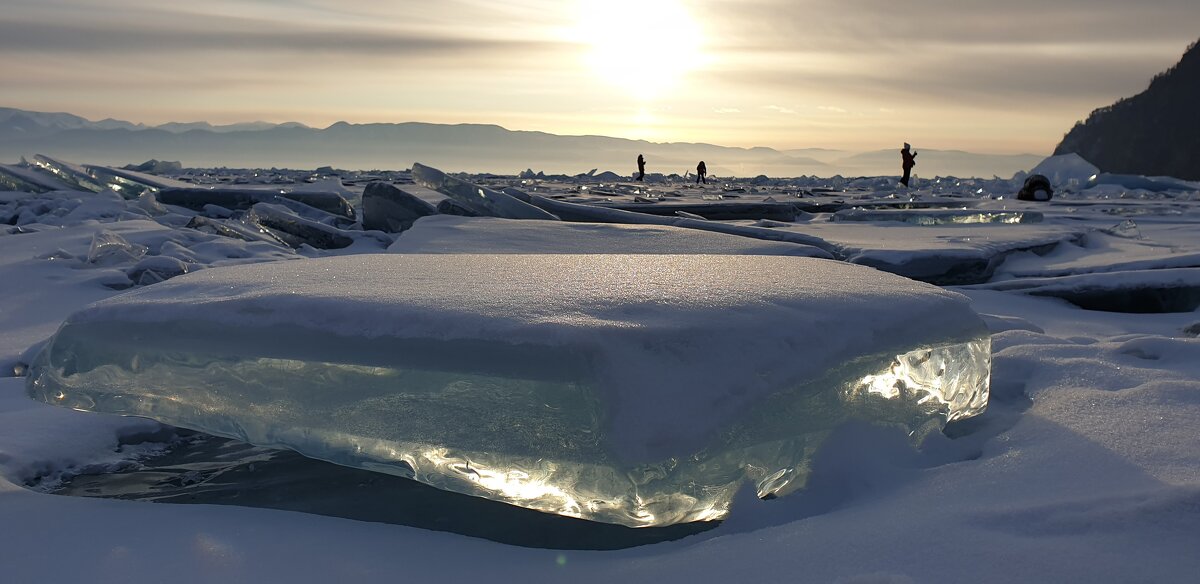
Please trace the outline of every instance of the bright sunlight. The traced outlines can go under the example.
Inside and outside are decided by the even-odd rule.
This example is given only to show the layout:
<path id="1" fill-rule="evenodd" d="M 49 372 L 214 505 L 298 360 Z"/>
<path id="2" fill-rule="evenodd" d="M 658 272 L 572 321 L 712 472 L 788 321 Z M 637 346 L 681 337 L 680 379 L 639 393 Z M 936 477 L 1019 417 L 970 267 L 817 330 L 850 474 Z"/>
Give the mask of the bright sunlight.
<path id="1" fill-rule="evenodd" d="M 701 28 L 680 0 L 581 0 L 578 27 L 579 39 L 592 47 L 587 57 L 590 67 L 605 80 L 625 90 L 638 99 L 647 100 L 659 97 L 674 87 L 685 74 L 698 68 L 703 60 Z"/>

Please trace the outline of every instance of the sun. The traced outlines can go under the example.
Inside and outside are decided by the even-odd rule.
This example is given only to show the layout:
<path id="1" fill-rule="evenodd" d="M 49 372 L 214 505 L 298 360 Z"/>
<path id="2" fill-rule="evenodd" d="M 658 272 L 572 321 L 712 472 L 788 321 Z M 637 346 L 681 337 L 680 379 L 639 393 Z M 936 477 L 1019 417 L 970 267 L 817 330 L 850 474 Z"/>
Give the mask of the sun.
<path id="1" fill-rule="evenodd" d="M 637 99 L 650 100 L 660 96 L 676 86 L 685 74 L 700 67 L 704 58 L 701 28 L 681 0 L 580 0 L 577 40 L 590 46 L 586 60 L 591 70 L 606 81 L 624 89 Z"/>

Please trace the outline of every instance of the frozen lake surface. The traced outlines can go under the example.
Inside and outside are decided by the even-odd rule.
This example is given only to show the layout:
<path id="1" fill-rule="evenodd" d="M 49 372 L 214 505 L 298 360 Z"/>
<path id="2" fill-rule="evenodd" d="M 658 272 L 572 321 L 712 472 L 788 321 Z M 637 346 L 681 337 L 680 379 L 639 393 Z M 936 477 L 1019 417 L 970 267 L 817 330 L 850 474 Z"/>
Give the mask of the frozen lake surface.
<path id="1" fill-rule="evenodd" d="M 920 280 L 966 296 L 991 333 L 991 403 L 985 413 L 929 435 L 915 451 L 902 433 L 851 424 L 834 429 L 812 461 L 806 487 L 779 499 L 759 500 L 751 488 L 735 496 L 728 520 L 668 532 L 593 525 L 437 491 L 382 474 L 327 466 L 296 456 L 190 434 L 141 418 L 73 411 L 29 400 L 23 377 L 0 377 L 0 572 L 6 581 L 160 582 L 262 581 L 394 580 L 398 573 L 410 578 L 670 582 L 772 580 L 831 582 L 1189 581 L 1200 568 L 1200 394 L 1200 196 L 1195 185 L 1150 181 L 1066 179 L 1049 204 L 1014 200 L 1021 181 L 940 178 L 903 190 L 887 177 L 724 180 L 703 187 L 681 181 L 644 184 L 577 177 L 462 177 L 528 205 L 584 213 L 594 222 L 463 217 L 471 206 L 416 184 L 408 172 L 324 176 L 309 172 L 183 172 L 153 186 L 136 176 L 98 173 L 97 182 L 120 186 L 116 194 L 55 190 L 85 181 L 23 168 L 11 182 L 39 192 L 0 192 L 0 364 L 5 375 L 24 374 L 37 349 L 73 312 L 128 290 L 145 296 L 213 268 L 275 262 L 318 262 L 362 254 L 611 254 L 610 258 L 678 254 L 770 257 L 767 263 L 841 261 Z M 400 234 L 364 229 L 362 189 L 374 179 L 386 180 L 422 204 Z M 285 198 L 232 197 L 206 202 L 179 193 L 188 206 L 164 205 L 152 195 L 177 181 L 285 194 Z M 741 360 L 764 350 L 738 342 Z M 337 197 L 349 202 L 354 218 L 341 213 Z M 1152 190 L 1134 187 L 1169 183 L 1180 188 Z M 780 334 L 764 323 L 760 341 Z"/>

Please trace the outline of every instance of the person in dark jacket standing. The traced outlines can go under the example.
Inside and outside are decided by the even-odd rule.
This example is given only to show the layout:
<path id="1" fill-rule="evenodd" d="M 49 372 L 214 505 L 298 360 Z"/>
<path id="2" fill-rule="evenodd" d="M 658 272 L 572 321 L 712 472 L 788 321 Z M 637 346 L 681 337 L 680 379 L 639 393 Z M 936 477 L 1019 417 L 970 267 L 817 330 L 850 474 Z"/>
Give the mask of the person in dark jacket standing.
<path id="1" fill-rule="evenodd" d="M 637 158 L 638 174 L 636 178 L 637 181 L 643 181 L 645 174 L 645 160 L 642 154 L 639 154 Z"/>
<path id="2" fill-rule="evenodd" d="M 915 165 L 915 157 L 917 156 L 917 152 L 912 152 L 910 144 L 904 143 L 903 149 L 901 150 L 903 175 L 900 181 L 906 188 L 907 186 L 908 188 L 912 169 Z"/>
<path id="3" fill-rule="evenodd" d="M 707 184 L 706 177 L 707 171 L 706 166 L 704 161 L 700 161 L 697 167 L 697 177 L 696 184 L 702 183 Z"/>

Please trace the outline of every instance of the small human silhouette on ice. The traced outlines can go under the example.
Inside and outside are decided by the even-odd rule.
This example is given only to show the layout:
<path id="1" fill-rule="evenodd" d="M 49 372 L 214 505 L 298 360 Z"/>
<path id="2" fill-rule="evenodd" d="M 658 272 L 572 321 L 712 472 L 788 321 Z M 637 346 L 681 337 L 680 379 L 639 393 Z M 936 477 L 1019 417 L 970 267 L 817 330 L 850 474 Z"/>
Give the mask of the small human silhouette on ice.
<path id="1" fill-rule="evenodd" d="M 643 181 L 645 174 L 645 160 L 642 154 L 639 154 L 637 158 L 638 174 L 636 178 L 637 181 Z"/>
<path id="2" fill-rule="evenodd" d="M 900 181 L 905 187 L 909 186 L 912 168 L 915 166 L 915 157 L 917 156 L 917 152 L 911 150 L 910 144 L 904 142 L 904 148 L 900 151 L 902 158 L 902 163 L 903 175 Z"/>
<path id="3" fill-rule="evenodd" d="M 702 183 L 707 184 L 706 177 L 707 171 L 706 166 L 704 161 L 700 161 L 697 166 L 697 176 L 696 183 L 698 184 Z"/>

